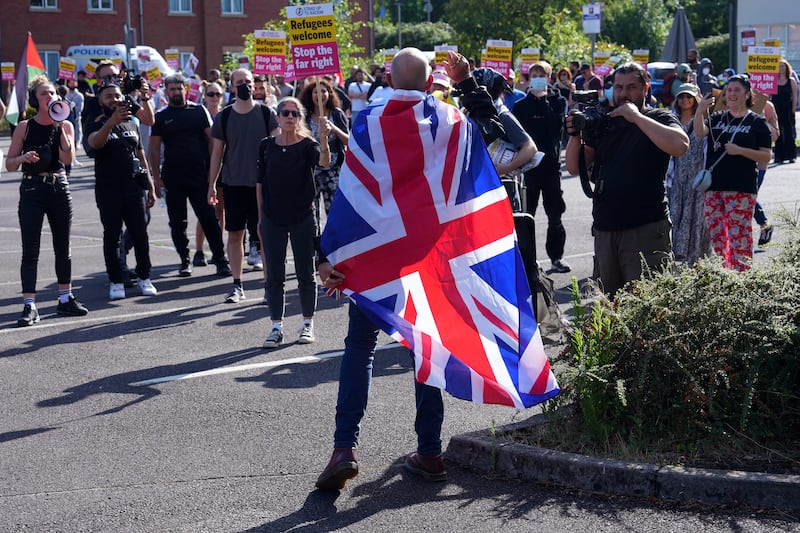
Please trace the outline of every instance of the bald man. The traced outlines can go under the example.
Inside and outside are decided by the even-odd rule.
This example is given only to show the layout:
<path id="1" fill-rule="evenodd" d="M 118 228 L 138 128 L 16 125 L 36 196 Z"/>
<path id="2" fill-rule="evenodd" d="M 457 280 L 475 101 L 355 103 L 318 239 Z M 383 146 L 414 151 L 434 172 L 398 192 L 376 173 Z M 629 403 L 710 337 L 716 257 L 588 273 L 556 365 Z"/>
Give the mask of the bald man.
<path id="1" fill-rule="evenodd" d="M 372 367 L 379 329 L 352 301 L 349 308 L 349 325 L 341 367 L 335 420 L 334 449 L 328 464 L 316 482 L 317 489 L 334 491 L 343 489 L 347 480 L 354 478 L 359 473 L 356 453 L 361 420 L 365 414 L 372 375 Z M 446 472 L 442 457 L 441 428 L 443 420 L 443 407 L 441 389 L 415 382 L 417 451 L 406 458 L 404 468 L 428 481 L 446 481 Z M 469 75 L 468 61 L 459 54 L 449 52 L 445 68 L 448 75 L 464 94 L 462 101 L 479 128 L 485 140 L 490 141 L 503 133 L 490 95 Z M 385 105 L 389 105 L 397 99 L 417 104 L 428 97 L 425 93 L 431 86 L 433 79 L 430 66 L 424 54 L 416 48 L 404 48 L 394 58 L 387 80 L 395 91 Z M 319 275 L 326 289 L 336 289 L 344 280 L 342 273 L 336 271 L 326 259 L 322 258 L 319 268 Z M 428 99 L 434 106 L 448 106 L 434 98 Z M 418 127 L 414 114 L 407 114 L 408 119 L 415 122 L 408 127 Z M 378 106 L 370 109 L 370 116 L 384 111 Z M 392 179 L 392 176 L 376 175 L 377 179 Z M 362 115 L 362 119 L 353 119 L 364 125 L 367 119 Z"/>

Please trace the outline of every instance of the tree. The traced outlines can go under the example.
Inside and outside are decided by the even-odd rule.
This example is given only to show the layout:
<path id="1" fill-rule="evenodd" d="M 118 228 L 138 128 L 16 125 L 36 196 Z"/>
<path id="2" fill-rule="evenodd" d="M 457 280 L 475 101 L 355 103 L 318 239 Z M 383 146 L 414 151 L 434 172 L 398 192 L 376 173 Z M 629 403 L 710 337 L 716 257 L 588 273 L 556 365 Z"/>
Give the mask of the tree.
<path id="1" fill-rule="evenodd" d="M 650 50 L 650 57 L 659 57 L 668 36 L 673 17 L 668 11 L 663 0 L 618 0 L 607 2 L 604 12 L 601 37 L 607 41 L 623 44 L 629 49 L 645 48 Z"/>
<path id="2" fill-rule="evenodd" d="M 338 46 L 340 65 L 342 72 L 347 72 L 351 66 L 357 62 L 356 56 L 364 54 L 365 49 L 355 43 L 360 38 L 363 25 L 360 21 L 353 21 L 353 14 L 358 13 L 361 9 L 357 1 L 341 0 L 334 3 L 334 15 L 336 27 L 336 39 Z M 287 32 L 285 7 L 280 12 L 282 18 L 268 21 L 263 25 L 263 29 Z M 243 53 L 248 56 L 250 64 L 254 64 L 254 53 L 253 49 L 254 39 L 254 33 L 243 34 L 244 44 Z M 292 58 L 287 46 L 287 62 Z"/>
<path id="3" fill-rule="evenodd" d="M 424 50 L 432 50 L 435 45 L 455 43 L 456 33 L 450 25 L 443 22 L 432 23 L 422 22 L 424 23 L 401 24 L 403 46 L 412 46 Z M 390 23 L 383 22 L 375 24 L 375 49 L 386 49 L 398 47 L 398 37 L 397 26 Z"/>

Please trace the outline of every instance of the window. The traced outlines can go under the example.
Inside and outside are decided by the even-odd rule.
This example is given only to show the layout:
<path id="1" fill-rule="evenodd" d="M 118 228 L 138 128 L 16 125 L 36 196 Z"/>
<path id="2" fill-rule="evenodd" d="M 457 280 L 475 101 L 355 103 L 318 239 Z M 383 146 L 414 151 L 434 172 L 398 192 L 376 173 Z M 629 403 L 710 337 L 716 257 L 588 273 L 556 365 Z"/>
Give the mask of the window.
<path id="1" fill-rule="evenodd" d="M 113 0 L 88 0 L 88 11 L 113 11 Z"/>
<path id="2" fill-rule="evenodd" d="M 179 52 L 179 64 L 180 68 L 182 68 L 186 65 L 190 58 L 193 54 L 192 52 Z"/>
<path id="3" fill-rule="evenodd" d="M 191 13 L 192 9 L 191 0 L 169 0 L 169 13 Z"/>
<path id="4" fill-rule="evenodd" d="M 53 80 L 57 79 L 59 69 L 60 51 L 54 51 L 40 50 L 39 54 L 45 67 L 48 79 Z"/>
<path id="5" fill-rule="evenodd" d="M 222 15 L 243 15 L 243 0 L 222 0 Z"/>
<path id="6" fill-rule="evenodd" d="M 58 8 L 57 0 L 30 0 L 30 7 L 33 8 L 54 9 Z"/>

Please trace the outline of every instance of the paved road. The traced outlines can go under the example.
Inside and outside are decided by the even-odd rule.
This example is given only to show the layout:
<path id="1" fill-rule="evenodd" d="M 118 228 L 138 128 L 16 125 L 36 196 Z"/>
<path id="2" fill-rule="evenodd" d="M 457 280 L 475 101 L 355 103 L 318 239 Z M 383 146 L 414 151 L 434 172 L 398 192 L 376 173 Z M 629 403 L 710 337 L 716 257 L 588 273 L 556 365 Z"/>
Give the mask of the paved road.
<path id="1" fill-rule="evenodd" d="M 408 355 L 385 339 L 377 362 L 369 412 L 363 426 L 362 473 L 339 497 L 313 491 L 314 480 L 326 462 L 332 445 L 333 414 L 346 314 L 345 304 L 323 297 L 316 319 L 318 343 L 311 345 L 289 344 L 270 353 L 259 348 L 269 328 L 259 272 L 245 273 L 246 300 L 239 305 L 222 304 L 229 282 L 200 267 L 190 279 L 177 278 L 177 256 L 170 244 L 165 209 L 154 208 L 150 234 L 155 283 L 161 294 L 147 298 L 130 289 L 128 299 L 109 303 L 101 249 L 101 229 L 93 197 L 90 161 L 81 156 L 84 166 L 77 168 L 72 179 L 75 207 L 72 244 L 75 292 L 92 312 L 82 319 L 55 316 L 55 280 L 47 230 L 39 270 L 41 324 L 30 328 L 14 328 L 21 307 L 19 291 L 19 233 L 16 215 L 19 174 L 4 172 L 0 183 L 0 531 L 491 531 L 679 531 L 769 531 L 797 528 L 791 517 L 768 517 L 731 510 L 714 511 L 665 507 L 642 501 L 615 499 L 480 476 L 453 465 L 446 484 L 426 485 L 404 475 L 396 462 L 414 449 L 412 373 Z M 567 201 L 568 259 L 580 279 L 591 273 L 590 204 L 582 195 L 576 178 L 564 179 Z M 447 397 L 444 436 L 505 424 L 534 414 L 496 406 L 474 405 Z M 797 165 L 775 168 L 768 173 L 763 195 L 768 211 L 797 201 Z M 286 328 L 290 333 L 301 325 L 295 282 L 290 281 Z M 570 275 L 554 275 L 563 300 Z M 538 234 L 542 244 L 546 224 L 540 212 Z M 169 380 L 149 385 L 131 384 L 172 376 Z M 8 149 L 9 137 L 0 137 L 0 149 Z"/>

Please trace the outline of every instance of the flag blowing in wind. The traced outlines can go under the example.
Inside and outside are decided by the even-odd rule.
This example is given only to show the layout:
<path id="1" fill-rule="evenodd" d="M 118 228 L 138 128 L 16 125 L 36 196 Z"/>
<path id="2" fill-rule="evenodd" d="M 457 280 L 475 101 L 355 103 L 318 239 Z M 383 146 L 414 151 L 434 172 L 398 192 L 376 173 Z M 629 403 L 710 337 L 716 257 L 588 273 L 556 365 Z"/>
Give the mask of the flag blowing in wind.
<path id="1" fill-rule="evenodd" d="M 39 75 L 46 74 L 46 70 L 37 50 L 29 31 L 27 41 L 18 68 L 17 76 L 7 111 L 6 118 L 10 124 L 17 125 L 20 121 L 25 119 L 25 112 L 27 108 L 28 98 L 28 92 L 27 88 L 30 80 Z"/>
<path id="2" fill-rule="evenodd" d="M 356 116 L 337 191 L 322 238 L 322 248 L 335 268 L 346 275 L 342 289 L 376 325 L 414 350 L 416 380 L 470 401 L 524 407 L 535 406 L 560 392 L 543 348 L 532 307 L 530 291 L 515 236 L 510 204 L 475 125 L 456 109 L 418 91 L 396 90 L 385 105 L 367 108 Z"/>

